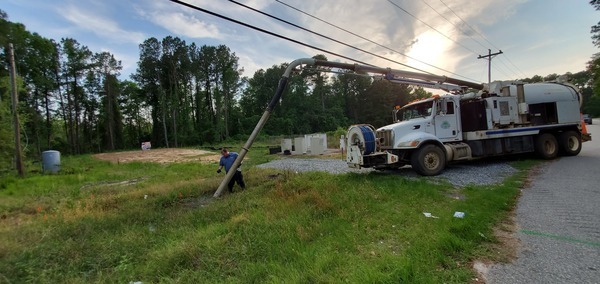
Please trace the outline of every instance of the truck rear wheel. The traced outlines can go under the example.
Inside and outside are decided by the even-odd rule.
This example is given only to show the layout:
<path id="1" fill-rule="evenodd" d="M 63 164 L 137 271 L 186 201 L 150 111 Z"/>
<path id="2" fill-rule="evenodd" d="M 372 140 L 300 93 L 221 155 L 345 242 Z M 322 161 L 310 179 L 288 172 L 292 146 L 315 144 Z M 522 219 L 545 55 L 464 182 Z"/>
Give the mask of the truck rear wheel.
<path id="1" fill-rule="evenodd" d="M 418 174 L 426 176 L 432 176 L 440 174 L 443 169 L 444 169 L 446 161 L 446 157 L 444 151 L 435 145 L 430 144 L 422 147 L 412 154 L 411 159 L 411 163 L 412 167 Z"/>
<path id="2" fill-rule="evenodd" d="M 582 148 L 582 144 L 581 137 L 577 132 L 573 131 L 567 131 L 560 134 L 559 139 L 559 145 L 563 153 L 567 156 L 575 156 L 579 154 Z"/>
<path id="3" fill-rule="evenodd" d="M 556 139 L 552 134 L 548 133 L 544 133 L 537 136 L 535 143 L 535 149 L 537 153 L 541 158 L 546 159 L 553 159 L 557 157 L 558 153 L 558 143 Z"/>

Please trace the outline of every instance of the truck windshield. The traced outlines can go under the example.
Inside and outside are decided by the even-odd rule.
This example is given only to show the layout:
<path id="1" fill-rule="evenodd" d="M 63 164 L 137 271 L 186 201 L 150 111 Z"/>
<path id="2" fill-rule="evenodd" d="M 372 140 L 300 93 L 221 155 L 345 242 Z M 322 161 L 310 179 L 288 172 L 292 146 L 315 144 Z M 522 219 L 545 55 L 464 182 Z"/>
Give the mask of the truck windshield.
<path id="1" fill-rule="evenodd" d="M 429 101 L 418 104 L 411 105 L 400 109 L 396 114 L 396 121 L 404 121 L 422 117 L 423 118 L 430 116 L 432 112 L 433 101 Z"/>

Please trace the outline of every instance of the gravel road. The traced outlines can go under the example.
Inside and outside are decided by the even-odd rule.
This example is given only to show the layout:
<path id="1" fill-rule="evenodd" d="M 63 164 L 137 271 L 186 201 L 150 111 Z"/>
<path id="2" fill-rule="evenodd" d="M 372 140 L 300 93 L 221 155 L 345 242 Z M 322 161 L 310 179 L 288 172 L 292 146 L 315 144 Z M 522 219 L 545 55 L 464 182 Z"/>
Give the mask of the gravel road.
<path id="1" fill-rule="evenodd" d="M 514 174 L 517 170 L 512 167 L 505 162 L 493 161 L 480 161 L 475 162 L 449 165 L 441 175 L 431 178 L 437 180 L 446 180 L 457 187 L 463 187 L 469 184 L 484 185 L 500 183 L 508 176 Z M 286 170 L 297 172 L 320 171 L 328 172 L 334 174 L 342 174 L 351 172 L 358 173 L 368 173 L 373 171 L 373 169 L 355 169 L 349 168 L 345 161 L 337 159 L 320 159 L 316 158 L 312 159 L 300 158 L 284 158 L 256 166 L 262 168 L 270 168 Z M 407 166 L 396 171 L 387 171 L 388 173 L 401 175 L 407 177 L 419 177 L 409 166 Z"/>
<path id="2" fill-rule="evenodd" d="M 520 251 L 515 262 L 507 264 L 498 264 L 491 267 L 486 278 L 488 283 L 600 283 L 600 210 L 598 206 L 600 202 L 600 135 L 593 135 L 600 132 L 600 125 L 587 125 L 588 130 L 592 133 L 594 140 L 583 144 L 583 148 L 580 154 L 574 157 L 564 157 L 544 165 L 538 174 L 534 176 L 530 187 L 523 189 L 522 194 L 517 206 L 516 219 L 518 230 L 515 236 L 520 240 Z"/>

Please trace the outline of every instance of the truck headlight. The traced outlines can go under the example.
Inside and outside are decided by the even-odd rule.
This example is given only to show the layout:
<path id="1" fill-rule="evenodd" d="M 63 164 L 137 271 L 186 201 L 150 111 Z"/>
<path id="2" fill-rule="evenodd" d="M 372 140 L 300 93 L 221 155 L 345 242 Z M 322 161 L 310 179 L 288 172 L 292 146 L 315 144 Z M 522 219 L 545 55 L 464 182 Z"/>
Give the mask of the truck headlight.
<path id="1" fill-rule="evenodd" d="M 397 145 L 400 147 L 416 147 L 419 143 L 419 141 L 417 140 L 413 140 L 411 141 L 401 142 Z"/>

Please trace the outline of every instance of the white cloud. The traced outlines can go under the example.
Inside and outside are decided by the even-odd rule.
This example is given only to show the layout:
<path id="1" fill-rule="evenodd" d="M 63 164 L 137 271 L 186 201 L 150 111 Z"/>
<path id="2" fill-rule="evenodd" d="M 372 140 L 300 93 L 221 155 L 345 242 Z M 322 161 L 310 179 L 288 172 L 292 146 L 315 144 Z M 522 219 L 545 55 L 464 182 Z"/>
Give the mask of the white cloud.
<path id="1" fill-rule="evenodd" d="M 147 2 L 141 6 L 135 5 L 134 8 L 139 15 L 148 21 L 167 30 L 174 35 L 196 39 L 208 38 L 221 40 L 230 39 L 227 33 L 222 30 L 224 29 L 230 32 L 235 32 L 224 28 L 223 22 L 217 22 L 217 17 L 209 16 L 207 21 L 202 19 L 206 14 L 178 4 L 168 2 L 143 0 Z M 192 5 L 206 9 L 210 11 L 217 11 L 223 8 L 223 2 L 219 1 L 189 0 L 191 1 L 184 1 Z M 265 1 L 263 0 L 254 0 L 257 1 Z"/>
<path id="2" fill-rule="evenodd" d="M 541 41 L 517 42 L 519 32 L 527 33 L 528 24 L 526 19 L 518 18 L 528 0 L 507 0 L 500 2 L 493 0 L 468 1 L 464 0 L 442 0 L 453 10 L 451 11 L 438 0 L 426 0 L 436 11 L 419 1 L 391 0 L 411 13 L 414 18 L 385 0 L 367 2 L 363 0 L 323 1 L 281 0 L 290 5 L 382 45 L 448 71 L 436 69 L 342 31 L 271 0 L 240 0 L 244 4 L 370 52 L 440 75 L 455 77 L 459 74 L 467 77 L 478 78 L 487 73 L 485 61 L 477 59 L 478 54 L 487 54 L 487 48 L 493 48 L 480 34 L 506 52 L 514 45 L 521 47 L 510 54 L 501 55 L 507 57 L 532 56 L 528 49 Z M 302 57 L 315 55 L 323 52 L 308 48 L 266 35 L 212 16 L 171 3 L 153 1 L 139 14 L 175 34 L 195 39 L 203 38 L 217 39 L 219 44 L 225 44 L 240 57 L 240 65 L 246 69 L 244 75 L 252 77 L 254 70 L 297 59 L 298 54 Z M 378 66 L 409 70 L 408 68 L 378 57 L 322 38 L 225 1 L 187 0 L 191 4 L 323 49 Z M 329 54 L 325 54 L 330 60 L 349 61 Z M 433 27 L 452 39 L 448 39 L 430 28 Z M 463 23 L 452 11 L 469 24 Z"/>
<path id="3" fill-rule="evenodd" d="M 421 68 L 425 65 L 400 54 L 401 53 L 438 67 L 457 66 L 457 61 L 464 56 L 444 56 L 453 50 L 456 44 L 431 29 L 428 25 L 434 27 L 457 41 L 459 32 L 455 31 L 454 27 L 421 2 L 404 2 L 393 0 L 399 7 L 384 0 L 367 4 L 363 1 L 358 0 L 350 1 L 326 1 L 322 2 L 282 0 L 286 3 L 297 8 L 384 46 L 382 47 L 309 17 L 301 15 L 297 12 L 278 4 L 283 12 L 288 13 L 310 29 L 381 56 L 385 57 Z M 311 39 L 329 50 L 366 62 L 382 66 L 403 69 L 407 68 L 376 56 L 331 42 L 324 39 L 317 40 Z M 311 40 L 305 33 L 299 37 L 304 40 Z M 425 70 L 433 70 L 430 66 Z M 402 10 L 408 11 L 413 17 Z M 436 74 L 441 72 L 435 69 Z M 397 51 L 393 53 L 390 49 Z"/>
<path id="4" fill-rule="evenodd" d="M 362 1 L 301 1 L 283 0 L 283 2 L 339 27 L 358 35 L 353 35 L 277 3 L 273 4 L 273 9 L 277 9 L 279 15 L 309 29 L 348 44 L 381 56 L 389 57 L 403 61 L 400 55 L 390 54 L 390 50 L 381 47 L 368 41 L 369 40 L 402 52 L 410 45 L 412 37 L 411 28 L 399 28 L 390 24 L 389 19 L 395 19 L 394 12 L 389 9 L 382 9 L 380 2 L 373 6 Z M 384 66 L 396 67 L 395 64 L 380 58 L 341 44 L 332 42 L 326 39 L 303 32 L 299 32 L 295 29 L 289 28 L 287 35 L 297 40 L 308 43 L 335 53 L 369 63 Z M 330 54 L 324 54 L 331 60 L 340 60 L 347 63 L 349 59 L 340 59 Z M 315 50 L 307 50 L 303 48 L 296 48 L 313 55 L 322 52 Z M 369 39 L 367 41 L 360 37 Z"/>
<path id="5" fill-rule="evenodd" d="M 425 0 L 439 12 L 448 18 L 459 23 L 463 22 L 458 18 L 459 17 L 466 21 L 471 26 L 476 28 L 477 24 L 491 25 L 511 17 L 516 13 L 518 6 L 531 0 L 506 0 L 502 1 L 492 0 L 464 1 L 466 0 L 446 0 L 442 2 L 447 5 L 431 0 Z M 439 20 L 446 21 L 428 7 L 423 6 L 423 12 L 428 14 L 434 18 L 439 18 Z M 454 15 L 455 12 L 458 16 Z"/>
<path id="6" fill-rule="evenodd" d="M 482 72 L 487 82 L 487 67 L 484 60 L 477 60 L 478 55 L 487 53 L 488 48 L 494 49 L 481 35 L 506 52 L 515 44 L 521 48 L 501 56 L 507 57 L 530 56 L 538 43 L 553 45 L 543 41 L 516 42 L 518 32 L 528 33 L 531 28 L 526 19 L 517 18 L 528 0 L 507 0 L 499 2 L 495 0 L 466 1 L 462 0 L 443 0 L 453 11 L 449 9 L 438 0 L 425 0 L 431 7 L 420 1 L 410 1 L 390 0 L 413 15 L 409 15 L 386 0 L 371 1 L 367 2 L 359 0 L 323 1 L 281 0 L 292 6 L 389 48 L 429 64 L 424 64 L 345 32 L 271 0 L 247 0 L 242 2 L 247 5 L 367 51 L 440 75 L 480 79 Z M 301 46 L 257 32 L 199 12 L 171 5 L 164 5 L 159 11 L 165 15 L 177 8 L 179 12 L 180 22 L 173 17 L 169 20 L 165 19 L 161 26 L 173 25 L 170 31 L 197 38 L 193 32 L 201 31 L 229 46 L 240 58 L 240 65 L 246 69 L 245 76 L 252 76 L 254 70 L 298 59 L 294 56 L 311 56 L 323 52 Z M 409 68 L 311 34 L 228 2 L 201 0 L 188 0 L 188 2 L 203 8 L 345 56 L 382 67 L 414 71 Z M 331 60 L 349 61 L 330 54 L 324 54 Z M 523 73 L 507 70 L 510 77 L 518 77 Z M 498 78 L 501 73 L 495 72 L 494 78 Z M 213 29 L 206 25 L 216 25 Z M 440 35 L 433 27 L 445 35 Z M 538 35 L 540 26 L 536 27 Z M 192 29 L 193 24 L 199 27 Z"/>
<path id="7" fill-rule="evenodd" d="M 242 4 L 261 10 L 265 8 L 273 2 L 272 0 L 249 0 Z M 243 2 L 245 1 L 240 1 L 240 3 Z"/>
<path id="8" fill-rule="evenodd" d="M 179 12 L 171 12 L 167 13 L 163 12 L 155 12 L 147 19 L 175 34 L 193 38 L 211 38 L 222 39 L 223 37 L 216 25 L 212 24 L 208 24 L 192 16 Z"/>
<path id="9" fill-rule="evenodd" d="M 304 11 L 385 46 L 460 75 L 487 81 L 487 61 L 477 59 L 477 54 L 487 54 L 487 49 L 502 49 L 505 53 L 493 61 L 509 59 L 528 76 L 545 73 L 558 73 L 585 68 L 585 63 L 597 49 L 590 42 L 589 27 L 597 22 L 597 12 L 586 1 L 476 0 L 425 0 L 419 1 L 391 0 L 423 21 L 474 51 L 470 51 L 447 39 L 385 0 L 323 0 L 319 1 L 293 0 L 280 0 Z M 40 0 L 3 0 L 3 6 L 11 17 L 25 23 L 29 29 L 54 38 L 73 37 L 96 51 L 101 47 L 108 47 L 123 62 L 125 74 L 134 69 L 138 44 L 150 36 L 160 38 L 170 34 L 200 45 L 227 45 L 240 59 L 240 66 L 245 68 L 244 76 L 252 76 L 255 70 L 265 68 L 302 57 L 309 57 L 322 52 L 289 42 L 168 1 L 146 0 L 113 1 L 69 0 L 44 1 Z M 311 45 L 382 67 L 409 70 L 411 69 L 363 52 L 321 38 L 226 1 L 204 0 L 182 0 L 188 3 Z M 438 75 L 457 76 L 428 66 L 419 65 L 406 57 L 344 32 L 271 0 L 238 0 L 244 4 L 379 55 L 423 69 Z M 447 5 L 478 32 L 474 32 L 442 3 Z M 326 54 L 331 61 L 350 61 Z M 493 79 L 500 79 L 500 72 L 493 71 Z M 497 47 L 492 46 L 478 34 L 483 35 Z M 454 25 L 459 25 L 463 31 L 458 31 Z M 423 1 L 435 8 L 428 7 Z"/>
<path id="10" fill-rule="evenodd" d="M 239 66 L 243 68 L 245 70 L 242 74 L 242 76 L 250 77 L 251 78 L 254 74 L 254 73 L 260 69 L 267 69 L 256 61 L 253 57 L 245 55 L 240 55 L 239 58 Z"/>
<path id="11" fill-rule="evenodd" d="M 122 29 L 116 21 L 99 16 L 90 9 L 83 9 L 71 5 L 66 7 L 61 7 L 58 13 L 64 16 L 64 18 L 77 26 L 77 28 L 85 30 L 93 33 L 104 39 L 120 43 L 140 43 L 145 39 L 145 35 L 140 32 L 133 32 Z"/>

